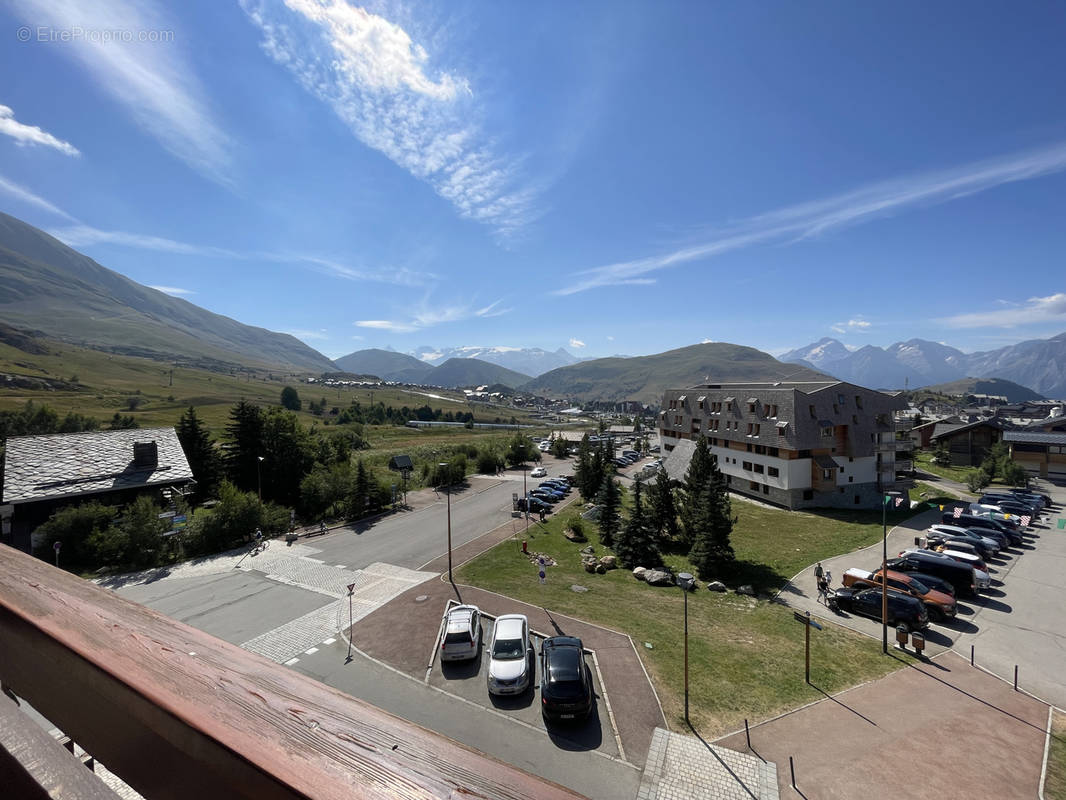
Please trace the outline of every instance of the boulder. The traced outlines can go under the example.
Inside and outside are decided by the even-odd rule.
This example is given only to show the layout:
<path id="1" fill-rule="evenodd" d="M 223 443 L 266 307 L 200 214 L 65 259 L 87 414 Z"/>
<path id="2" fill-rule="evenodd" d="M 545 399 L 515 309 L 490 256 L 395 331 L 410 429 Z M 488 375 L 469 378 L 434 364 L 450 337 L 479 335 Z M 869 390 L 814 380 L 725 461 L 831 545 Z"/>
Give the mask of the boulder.
<path id="1" fill-rule="evenodd" d="M 647 571 L 645 567 L 638 567 L 634 569 L 633 568 L 632 573 L 635 578 L 639 580 L 645 580 L 645 575 Z"/>
<path id="2" fill-rule="evenodd" d="M 754 597 L 756 594 L 752 586 L 750 585 L 742 585 L 736 589 L 736 594 L 750 596 Z"/>
<path id="3" fill-rule="evenodd" d="M 589 591 L 587 587 L 580 585 L 575 584 L 570 586 L 571 590 L 577 593 L 581 593 Z"/>
<path id="4" fill-rule="evenodd" d="M 661 586 L 668 585 L 673 585 L 675 581 L 671 573 L 661 570 L 647 570 L 644 576 L 645 581 L 651 585 Z"/>
<path id="5" fill-rule="evenodd" d="M 600 574 L 606 573 L 607 569 L 602 563 L 598 563 L 595 567 L 595 571 Z"/>
<path id="6" fill-rule="evenodd" d="M 607 555 L 599 559 L 599 563 L 607 569 L 609 570 L 617 568 L 617 557 L 613 555 Z"/>
<path id="7" fill-rule="evenodd" d="M 575 542 L 583 542 L 587 541 L 587 537 L 582 534 L 578 534 L 571 529 L 567 529 L 564 533 L 564 537 L 570 541 Z"/>
<path id="8" fill-rule="evenodd" d="M 707 589 L 711 591 L 718 592 L 726 592 L 727 590 L 726 586 L 720 581 L 712 581 L 707 584 Z"/>
<path id="9" fill-rule="evenodd" d="M 583 564 L 585 571 L 590 573 L 594 573 L 597 571 L 598 563 L 595 561 L 585 561 Z"/>
<path id="10" fill-rule="evenodd" d="M 586 554 L 590 554 L 590 555 L 594 553 L 594 547 L 591 545 L 589 545 L 584 548 L 582 548 L 580 552 Z"/>

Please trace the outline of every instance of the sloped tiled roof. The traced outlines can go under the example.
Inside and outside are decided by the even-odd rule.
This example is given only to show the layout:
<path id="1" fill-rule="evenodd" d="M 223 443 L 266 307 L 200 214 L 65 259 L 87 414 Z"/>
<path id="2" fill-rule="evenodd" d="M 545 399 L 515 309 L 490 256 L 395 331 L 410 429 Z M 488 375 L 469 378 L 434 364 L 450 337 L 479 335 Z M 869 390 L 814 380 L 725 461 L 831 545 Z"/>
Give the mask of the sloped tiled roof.
<path id="1" fill-rule="evenodd" d="M 1012 431 L 1004 433 L 1004 441 L 1026 443 L 1041 444 L 1066 445 L 1066 432 L 1046 432 L 1024 431 Z"/>
<path id="2" fill-rule="evenodd" d="M 145 486 L 182 484 L 194 478 L 174 428 L 152 428 L 19 437 L 9 438 L 6 443 L 3 503 L 20 503 L 102 493 Z M 134 464 L 134 443 L 155 441 L 159 459 L 155 467 L 140 467 Z"/>
<path id="3" fill-rule="evenodd" d="M 689 439 L 679 439 L 674 448 L 664 459 L 663 468 L 671 480 L 684 481 L 693 454 L 695 450 L 696 443 Z"/>

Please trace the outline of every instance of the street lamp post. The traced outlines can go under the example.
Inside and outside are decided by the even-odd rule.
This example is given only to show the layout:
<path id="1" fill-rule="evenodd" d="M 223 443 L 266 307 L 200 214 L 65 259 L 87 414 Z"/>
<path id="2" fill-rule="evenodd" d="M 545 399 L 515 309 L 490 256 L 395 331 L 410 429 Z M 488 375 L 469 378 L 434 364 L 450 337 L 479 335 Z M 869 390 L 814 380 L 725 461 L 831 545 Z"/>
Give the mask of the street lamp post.
<path id="1" fill-rule="evenodd" d="M 685 721 L 689 725 L 689 670 L 688 647 L 688 627 L 687 596 L 693 585 L 694 581 L 693 575 L 686 573 L 679 573 L 676 579 L 677 585 L 682 589 L 684 600 L 684 685 L 685 707 Z"/>
<path id="2" fill-rule="evenodd" d="M 883 558 L 881 571 L 882 581 L 882 611 L 883 633 L 883 655 L 888 653 L 887 603 L 887 507 L 891 499 L 902 496 L 900 492 L 892 491 L 883 492 L 882 507 L 883 535 Z"/>
<path id="3" fill-rule="evenodd" d="M 257 460 L 257 482 L 258 496 L 260 504 L 262 503 L 261 478 L 261 464 L 264 460 L 264 457 L 258 455 Z"/>
<path id="4" fill-rule="evenodd" d="M 448 568 L 449 582 L 454 583 L 452 571 L 453 570 L 452 561 L 451 519 L 450 518 L 450 464 L 443 462 L 438 465 L 447 469 L 447 478 L 448 482 L 445 486 L 447 501 L 447 536 L 448 558 Z"/>

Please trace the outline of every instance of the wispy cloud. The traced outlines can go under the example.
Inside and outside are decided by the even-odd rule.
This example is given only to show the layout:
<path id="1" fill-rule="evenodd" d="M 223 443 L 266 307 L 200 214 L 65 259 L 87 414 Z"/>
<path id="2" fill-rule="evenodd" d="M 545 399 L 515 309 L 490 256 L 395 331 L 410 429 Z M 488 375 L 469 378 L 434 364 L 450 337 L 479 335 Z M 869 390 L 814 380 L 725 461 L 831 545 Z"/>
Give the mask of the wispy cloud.
<path id="1" fill-rule="evenodd" d="M 584 348 L 586 345 L 586 343 L 580 340 L 575 338 L 570 338 L 569 343 L 570 347 L 577 349 Z"/>
<path id="2" fill-rule="evenodd" d="M 86 225 L 81 224 L 48 231 L 69 246 L 77 248 L 99 244 L 110 244 L 141 249 L 195 256 L 231 258 L 244 258 L 241 254 L 225 248 L 191 244 L 163 237 L 118 231 L 106 231 Z"/>
<path id="3" fill-rule="evenodd" d="M 109 36 L 85 36 L 60 44 L 39 44 L 76 59 L 100 88 L 124 107 L 135 123 L 160 142 L 166 150 L 213 180 L 226 183 L 232 143 L 212 118 L 204 90 L 174 33 L 173 25 L 160 6 L 148 0 L 26 0 L 13 7 L 28 26 L 68 31 L 78 28 L 84 31 L 130 31 L 136 34 L 131 41 Z M 151 35 L 141 41 L 141 31 Z"/>
<path id="4" fill-rule="evenodd" d="M 13 110 L 8 106 L 0 105 L 0 134 L 12 137 L 19 145 L 41 145 L 52 148 L 68 156 L 79 156 L 81 151 L 66 141 L 60 139 L 36 126 L 27 125 L 19 122 L 15 119 Z"/>
<path id="5" fill-rule="evenodd" d="M 243 10 L 263 34 L 262 48 L 272 59 L 288 68 L 304 89 L 329 105 L 362 143 L 380 152 L 452 203 L 463 217 L 489 224 L 505 235 L 515 232 L 530 220 L 533 190 L 518 187 L 515 165 L 498 154 L 478 122 L 471 88 L 465 79 L 443 70 L 430 75 L 430 54 L 401 27 L 380 16 L 338 0 L 252 0 L 240 0 Z"/>
<path id="6" fill-rule="evenodd" d="M 1 176 L 0 177 L 0 190 L 19 201 L 71 221 L 76 221 L 72 216 L 48 201 L 22 186 Z"/>
<path id="7" fill-rule="evenodd" d="M 857 224 L 917 206 L 939 204 L 984 191 L 1005 184 L 1046 176 L 1066 169 L 1066 144 L 1061 142 L 1047 147 L 941 171 L 929 172 L 874 184 L 840 195 L 788 207 L 752 217 L 717 231 L 706 242 L 659 255 L 592 268 L 578 273 L 582 278 L 569 286 L 556 290 L 555 294 L 566 295 L 604 286 L 654 282 L 653 278 L 642 277 L 661 270 L 759 244 L 778 241 L 800 241 L 835 229 Z"/>
<path id="8" fill-rule="evenodd" d="M 839 322 L 830 326 L 830 330 L 839 334 L 856 333 L 868 333 L 872 323 L 866 320 L 853 318 L 845 322 Z"/>
<path id="9" fill-rule="evenodd" d="M 182 297 L 194 294 L 194 291 L 182 288 L 158 285 L 152 285 L 148 287 L 172 296 Z"/>
<path id="10" fill-rule="evenodd" d="M 514 309 L 500 307 L 501 300 L 498 300 L 481 308 L 474 308 L 470 305 L 461 305 L 445 306 L 423 302 L 422 307 L 409 318 L 401 320 L 359 320 L 354 323 L 357 327 L 391 331 L 399 333 L 408 333 L 448 323 L 472 319 L 497 317 L 508 313 Z"/>
<path id="11" fill-rule="evenodd" d="M 971 328 L 990 327 L 1011 328 L 1024 325 L 1066 321 L 1066 293 L 1057 293 L 1049 296 L 1029 298 L 1025 303 L 1016 304 L 1011 307 L 982 312 L 972 312 L 944 318 L 940 321 L 949 327 L 960 328 Z"/>

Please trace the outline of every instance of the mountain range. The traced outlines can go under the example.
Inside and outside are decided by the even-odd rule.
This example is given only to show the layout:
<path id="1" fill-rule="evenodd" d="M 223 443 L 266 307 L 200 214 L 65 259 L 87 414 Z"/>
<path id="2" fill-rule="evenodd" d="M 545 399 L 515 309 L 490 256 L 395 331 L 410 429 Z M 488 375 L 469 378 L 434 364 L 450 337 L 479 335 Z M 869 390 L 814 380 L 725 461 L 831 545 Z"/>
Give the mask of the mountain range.
<path id="1" fill-rule="evenodd" d="M 1048 397 L 1066 398 L 1066 332 L 1045 340 L 1028 340 L 991 351 L 967 354 L 945 344 L 918 339 L 895 343 L 886 348 L 868 345 L 852 352 L 835 339 L 827 337 L 809 345 L 784 353 L 780 360 L 816 368 L 842 380 L 876 388 L 916 388 L 955 381 L 965 378 L 1002 378 Z"/>
<path id="2" fill-rule="evenodd" d="M 561 347 L 553 352 L 537 348 L 523 348 L 507 346 L 468 346 L 437 348 L 425 346 L 416 349 L 411 355 L 424 362 L 438 367 L 451 358 L 474 359 L 495 364 L 525 375 L 537 376 L 556 368 L 576 363 L 582 360 Z"/>

